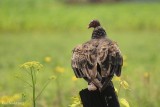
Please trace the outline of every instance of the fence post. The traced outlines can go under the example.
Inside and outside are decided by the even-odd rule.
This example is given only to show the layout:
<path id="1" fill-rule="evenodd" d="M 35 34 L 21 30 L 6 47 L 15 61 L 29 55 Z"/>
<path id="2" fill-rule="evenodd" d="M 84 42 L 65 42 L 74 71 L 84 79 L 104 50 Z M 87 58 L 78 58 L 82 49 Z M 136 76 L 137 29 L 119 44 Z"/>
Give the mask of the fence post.
<path id="1" fill-rule="evenodd" d="M 79 92 L 80 96 L 83 106 L 84 107 L 120 107 L 120 106 L 117 95 L 116 94 L 115 90 L 113 85 L 108 85 L 110 86 L 107 86 L 105 90 L 102 92 L 101 92 L 98 90 L 93 91 L 89 91 L 86 87 L 86 89 L 83 89 Z"/>

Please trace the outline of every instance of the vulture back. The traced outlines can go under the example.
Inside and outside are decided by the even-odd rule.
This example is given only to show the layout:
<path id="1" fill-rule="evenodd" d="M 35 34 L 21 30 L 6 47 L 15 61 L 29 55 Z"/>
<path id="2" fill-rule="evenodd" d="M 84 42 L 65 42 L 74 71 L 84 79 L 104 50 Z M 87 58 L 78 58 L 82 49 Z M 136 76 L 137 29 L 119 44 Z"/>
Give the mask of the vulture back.
<path id="1" fill-rule="evenodd" d="M 105 37 L 102 38 L 94 39 L 93 39 L 83 44 L 77 46 L 73 49 L 73 53 L 71 63 L 72 68 L 77 78 L 87 78 L 87 81 L 92 83 L 100 89 L 107 83 L 102 81 L 102 78 L 105 78 L 105 81 L 110 81 L 114 75 L 115 73 L 117 77 L 121 75 L 121 70 L 123 63 L 123 59 L 119 48 L 116 42 L 111 41 L 109 38 Z"/>

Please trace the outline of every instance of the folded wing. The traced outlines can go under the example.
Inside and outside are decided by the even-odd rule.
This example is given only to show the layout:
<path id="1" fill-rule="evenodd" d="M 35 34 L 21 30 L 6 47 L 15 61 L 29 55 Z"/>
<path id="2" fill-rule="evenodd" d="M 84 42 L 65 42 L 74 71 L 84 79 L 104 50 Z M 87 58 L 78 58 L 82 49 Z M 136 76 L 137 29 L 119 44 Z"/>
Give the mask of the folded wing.
<path id="1" fill-rule="evenodd" d="M 123 58 L 121 54 L 120 50 L 116 42 L 113 42 L 107 39 L 102 41 L 101 42 L 98 47 L 98 54 L 97 59 L 98 57 L 98 63 L 100 67 L 101 71 L 101 74 L 104 79 L 103 86 L 101 90 L 105 89 L 105 88 L 112 78 L 113 78 L 114 74 L 116 74 L 116 76 L 120 76 L 121 74 L 121 70 L 123 63 Z"/>
<path id="2" fill-rule="evenodd" d="M 77 78 L 83 78 L 89 82 L 87 83 L 92 83 L 96 86 L 100 88 L 102 87 L 101 81 L 101 77 L 99 73 L 97 71 L 97 54 L 96 43 L 92 43 L 95 41 L 92 41 L 88 42 L 82 45 L 78 45 L 78 46 L 74 48 L 72 57 L 72 61 L 71 65 L 74 72 Z M 98 44 L 97 45 L 98 47 Z"/>

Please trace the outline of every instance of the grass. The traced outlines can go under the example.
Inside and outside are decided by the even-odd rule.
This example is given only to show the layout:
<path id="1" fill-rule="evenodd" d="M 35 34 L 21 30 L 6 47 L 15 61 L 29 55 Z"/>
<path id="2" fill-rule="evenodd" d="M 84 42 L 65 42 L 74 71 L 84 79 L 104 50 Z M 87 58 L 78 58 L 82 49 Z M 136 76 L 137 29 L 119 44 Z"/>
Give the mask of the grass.
<path id="1" fill-rule="evenodd" d="M 17 73 L 24 72 L 20 70 L 19 65 L 25 62 L 34 60 L 42 63 L 45 67 L 44 72 L 40 73 L 38 78 L 40 82 L 38 85 L 42 85 L 45 81 L 46 77 L 50 77 L 51 75 L 55 75 L 59 78 L 49 85 L 38 101 L 38 106 L 41 107 L 48 106 L 61 107 L 65 107 L 70 104 L 70 100 L 71 96 L 76 95 L 81 89 L 86 87 L 87 83 L 82 80 L 72 81 L 73 72 L 70 65 L 71 51 L 76 45 L 84 42 L 90 39 L 90 37 L 92 30 L 88 30 L 87 26 L 90 20 L 94 18 L 100 19 L 101 23 L 106 28 L 109 37 L 118 42 L 122 52 L 127 58 L 125 61 L 125 65 L 122 75 L 125 80 L 129 82 L 132 91 L 129 91 L 120 93 L 120 96 L 125 97 L 129 102 L 132 107 L 156 107 L 160 106 L 159 88 L 160 80 L 159 81 L 160 58 L 159 54 L 160 50 L 159 40 L 160 20 L 159 10 L 160 8 L 159 3 L 130 3 L 108 4 L 90 4 L 73 5 L 58 3 L 52 0 L 22 0 L 15 0 L 14 2 L 10 0 L 3 1 L 0 1 L 0 12 L 1 16 L 0 21 L 0 70 L 1 74 L 0 83 L 0 96 L 9 95 L 7 96 L 13 95 L 16 93 L 22 93 L 29 89 L 13 77 Z M 64 69 L 64 73 L 56 73 L 56 67 L 60 67 Z M 44 58 L 48 57 L 52 58 L 51 62 L 46 62 Z M 31 95 L 28 92 L 27 95 Z"/>
<path id="2" fill-rule="evenodd" d="M 160 19 L 159 11 L 160 7 L 158 2 L 154 3 L 129 3 L 107 4 L 91 4 L 93 5 L 85 4 L 73 4 L 67 5 L 57 2 L 55 2 L 55 0 L 20 0 L 9 1 L 11 0 L 4 0 L 6 1 L 1 1 L 0 5 L 1 9 L 0 12 L 1 16 L 0 21 L 0 28 L 1 32 L 12 31 L 12 32 L 27 31 L 60 31 L 80 31 L 78 30 L 84 31 L 84 26 L 88 27 L 87 26 L 88 22 L 92 19 L 97 19 L 101 20 L 104 26 L 108 29 L 116 31 L 136 30 L 139 31 L 144 30 L 159 31 L 160 29 L 160 23 L 159 19 Z"/>

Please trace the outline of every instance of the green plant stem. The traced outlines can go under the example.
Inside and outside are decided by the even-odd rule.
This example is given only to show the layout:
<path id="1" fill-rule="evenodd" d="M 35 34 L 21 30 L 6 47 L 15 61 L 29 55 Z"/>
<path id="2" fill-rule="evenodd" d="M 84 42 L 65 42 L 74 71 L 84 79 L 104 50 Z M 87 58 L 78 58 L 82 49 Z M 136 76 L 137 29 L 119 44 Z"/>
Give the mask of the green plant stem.
<path id="1" fill-rule="evenodd" d="M 32 72 L 34 73 L 34 81 L 36 85 L 36 72 Z M 34 71 L 36 71 L 35 69 Z"/>
<path id="2" fill-rule="evenodd" d="M 32 83 L 33 88 L 32 86 L 33 90 L 32 94 L 33 92 L 33 107 L 36 107 L 35 96 L 35 85 L 34 76 L 33 72 L 35 72 L 31 69 L 33 68 L 30 68 L 31 70 Z"/>
<path id="3" fill-rule="evenodd" d="M 58 101 L 59 106 L 62 107 L 62 102 L 61 95 L 61 91 L 59 90 L 62 90 L 60 86 L 59 79 L 58 77 L 56 80 L 57 93 Z"/>
<path id="4" fill-rule="evenodd" d="M 38 99 L 47 86 L 50 82 L 52 80 L 48 80 L 45 84 L 42 89 L 39 93 L 35 99 L 36 101 Z"/>

